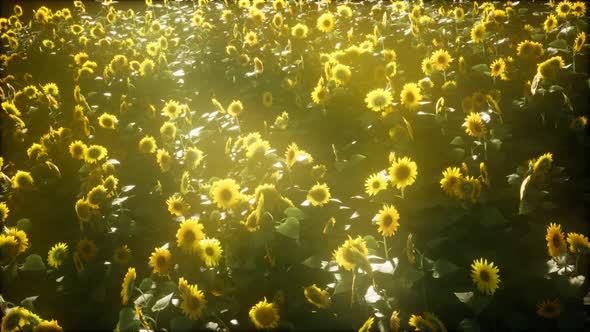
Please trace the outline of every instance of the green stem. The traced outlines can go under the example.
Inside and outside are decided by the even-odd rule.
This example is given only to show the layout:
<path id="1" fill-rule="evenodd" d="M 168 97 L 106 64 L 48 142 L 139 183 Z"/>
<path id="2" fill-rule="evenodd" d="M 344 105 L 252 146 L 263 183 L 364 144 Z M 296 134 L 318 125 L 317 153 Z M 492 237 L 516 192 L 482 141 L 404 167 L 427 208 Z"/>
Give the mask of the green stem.
<path id="1" fill-rule="evenodd" d="M 383 236 L 384 250 L 385 254 L 385 258 L 388 262 L 389 260 L 388 250 L 387 243 L 387 239 L 384 234 Z"/>

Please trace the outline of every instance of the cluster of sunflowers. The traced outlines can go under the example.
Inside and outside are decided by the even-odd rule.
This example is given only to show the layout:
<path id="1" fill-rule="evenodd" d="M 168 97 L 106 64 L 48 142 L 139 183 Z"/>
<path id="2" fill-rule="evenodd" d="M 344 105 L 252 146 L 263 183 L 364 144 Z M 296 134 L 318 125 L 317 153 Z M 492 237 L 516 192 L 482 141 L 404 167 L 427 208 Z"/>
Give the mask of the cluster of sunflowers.
<path id="1" fill-rule="evenodd" d="M 334 1 L 270 0 L 95 2 L 74 1 L 71 8 L 3 6 L 0 28 L 1 157 L 0 162 L 0 284 L 1 331 L 55 331 L 90 328 L 124 331 L 153 330 L 312 329 L 405 330 L 428 331 L 499 329 L 581 329 L 588 319 L 582 300 L 588 291 L 588 224 L 585 219 L 589 176 L 583 162 L 588 150 L 588 61 L 586 3 L 565 1 L 536 4 L 513 2 Z"/>

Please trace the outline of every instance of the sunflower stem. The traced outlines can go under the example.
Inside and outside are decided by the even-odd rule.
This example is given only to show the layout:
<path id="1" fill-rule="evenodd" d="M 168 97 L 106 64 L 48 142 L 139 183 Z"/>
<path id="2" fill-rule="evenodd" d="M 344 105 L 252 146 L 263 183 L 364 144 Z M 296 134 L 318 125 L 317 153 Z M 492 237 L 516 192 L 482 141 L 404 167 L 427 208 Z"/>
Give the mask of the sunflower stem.
<path id="1" fill-rule="evenodd" d="M 355 292 L 356 274 L 356 266 L 352 271 L 352 278 L 351 295 L 351 309 L 355 301 Z"/>
<path id="2" fill-rule="evenodd" d="M 383 236 L 383 240 L 384 246 L 385 257 L 386 261 L 389 261 L 388 249 L 387 244 L 387 239 L 384 234 Z"/>
<path id="3" fill-rule="evenodd" d="M 402 199 L 404 199 L 404 191 L 405 187 L 401 187 L 400 190 L 400 194 Z"/>

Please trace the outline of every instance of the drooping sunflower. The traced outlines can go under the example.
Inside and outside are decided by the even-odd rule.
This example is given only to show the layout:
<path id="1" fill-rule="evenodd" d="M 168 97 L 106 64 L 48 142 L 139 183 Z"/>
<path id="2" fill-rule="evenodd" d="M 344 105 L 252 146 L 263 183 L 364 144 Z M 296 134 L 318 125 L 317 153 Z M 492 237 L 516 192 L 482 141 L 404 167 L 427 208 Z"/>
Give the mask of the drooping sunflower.
<path id="1" fill-rule="evenodd" d="M 172 256 L 169 250 L 165 248 L 155 248 L 151 255 L 149 259 L 149 264 L 153 269 L 153 273 L 157 273 L 161 275 L 166 275 L 169 271 L 172 266 Z"/>
<path id="2" fill-rule="evenodd" d="M 101 204 L 107 199 L 108 195 L 108 191 L 102 184 L 94 187 L 89 191 L 87 195 L 87 199 L 89 203 L 95 206 L 99 206 Z"/>
<path id="3" fill-rule="evenodd" d="M 578 253 L 590 250 L 590 243 L 587 237 L 581 234 L 571 232 L 567 234 L 567 243 L 569 243 L 569 251 L 572 253 Z"/>
<path id="4" fill-rule="evenodd" d="M 470 136 L 477 138 L 482 138 L 486 136 L 487 130 L 485 126 L 479 113 L 471 112 L 465 119 L 464 125 L 466 133 Z"/>
<path id="5" fill-rule="evenodd" d="M 501 76 L 504 72 L 506 67 L 506 65 L 505 61 L 501 58 L 499 58 L 492 62 L 490 66 L 490 73 L 492 77 L 497 77 Z"/>
<path id="6" fill-rule="evenodd" d="M 285 156 L 286 162 L 289 167 L 292 167 L 297 161 L 296 157 L 299 151 L 299 149 L 296 143 L 291 143 L 287 148 L 285 152 Z"/>
<path id="7" fill-rule="evenodd" d="M 87 163 L 91 164 L 95 164 L 99 161 L 104 159 L 108 153 L 107 149 L 103 146 L 99 145 L 91 145 L 86 149 L 84 158 Z"/>
<path id="8" fill-rule="evenodd" d="M 260 301 L 250 309 L 249 314 L 250 319 L 257 329 L 268 329 L 277 327 L 280 320 L 279 311 L 277 307 L 274 303 L 268 303 L 265 297 L 264 300 Z"/>
<path id="9" fill-rule="evenodd" d="M 475 43 L 480 43 L 483 41 L 485 34 L 486 30 L 484 24 L 477 24 L 472 28 L 471 33 L 471 40 Z"/>
<path id="10" fill-rule="evenodd" d="M 213 267 L 218 265 L 222 254 L 224 252 L 218 239 L 212 238 L 208 238 L 200 240 L 200 256 L 203 261 L 207 267 Z"/>
<path id="11" fill-rule="evenodd" d="M 456 187 L 460 182 L 463 176 L 459 168 L 455 167 L 447 167 L 447 169 L 442 172 L 443 177 L 440 181 L 441 187 L 447 194 L 453 196 L 456 192 Z"/>
<path id="12" fill-rule="evenodd" d="M 204 237 L 203 229 L 203 225 L 198 222 L 200 221 L 193 219 L 189 219 L 182 221 L 176 234 L 177 246 L 187 253 L 194 253 L 200 250 L 199 240 L 200 242 Z"/>
<path id="13" fill-rule="evenodd" d="M 537 71 L 541 78 L 545 80 L 555 80 L 558 75 L 560 70 L 565 67 L 565 63 L 561 56 L 554 56 L 542 62 L 537 65 Z"/>
<path id="14" fill-rule="evenodd" d="M 496 266 L 495 267 L 493 262 L 488 263 L 487 259 L 480 258 L 479 260 L 475 259 L 471 266 L 471 276 L 474 283 L 476 284 L 479 291 L 485 294 L 490 295 L 494 294 L 499 287 L 500 279 L 498 274 L 500 269 Z"/>
<path id="15" fill-rule="evenodd" d="M 421 91 L 417 84 L 413 83 L 406 83 L 403 88 L 400 94 L 401 101 L 402 105 L 406 106 L 408 109 L 412 110 L 416 109 L 419 105 L 419 103 L 422 99 Z"/>
<path id="16" fill-rule="evenodd" d="M 14 236 L 10 235 L 0 234 L 0 265 L 6 265 L 10 263 L 17 257 L 18 253 L 18 246 L 19 248 L 18 240 Z"/>
<path id="17" fill-rule="evenodd" d="M 549 256 L 553 257 L 560 256 L 565 254 L 567 250 L 566 242 L 565 239 L 564 234 L 561 229 L 561 225 L 553 223 L 549 223 L 551 224 L 547 227 L 547 233 L 545 238 L 547 242 Z"/>
<path id="18" fill-rule="evenodd" d="M 365 192 L 370 196 L 374 196 L 379 192 L 386 189 L 388 185 L 388 183 L 387 178 L 383 174 L 379 172 L 380 173 L 375 173 L 371 175 L 366 179 L 365 184 Z"/>
<path id="19" fill-rule="evenodd" d="M 368 264 L 367 258 L 368 252 L 365 240 L 359 236 L 353 240 L 351 237 L 341 246 L 333 252 L 333 256 L 339 266 L 340 266 L 346 270 L 349 271 L 356 267 L 358 265 L 364 265 Z"/>
<path id="20" fill-rule="evenodd" d="M 450 64 L 453 60 L 448 52 L 448 51 L 440 49 L 440 50 L 435 51 L 431 56 L 431 60 L 435 65 L 436 69 L 441 71 L 445 70 L 449 68 Z"/>
<path id="21" fill-rule="evenodd" d="M 333 14 L 329 13 L 323 13 L 317 20 L 317 28 L 321 31 L 325 33 L 328 33 L 334 30 L 335 24 L 335 20 Z"/>
<path id="22" fill-rule="evenodd" d="M 2 202 L 0 204 L 0 222 L 5 222 L 5 221 L 7 218 L 10 211 L 7 206 L 6 203 Z"/>
<path id="23" fill-rule="evenodd" d="M 181 115 L 182 111 L 182 108 L 178 101 L 173 100 L 169 100 L 164 106 L 161 112 L 165 115 L 170 119 L 174 119 Z"/>
<path id="24" fill-rule="evenodd" d="M 211 187 L 210 195 L 214 203 L 216 203 L 219 208 L 229 209 L 235 206 L 240 200 L 241 194 L 239 191 L 240 186 L 232 179 L 227 179 L 219 180 L 214 183 Z"/>
<path id="25" fill-rule="evenodd" d="M 341 64 L 336 64 L 332 69 L 332 76 L 333 78 L 338 84 L 343 85 L 347 84 L 350 80 L 352 75 L 350 68 L 351 67 Z"/>
<path id="26" fill-rule="evenodd" d="M 197 288 L 197 285 L 188 285 L 185 287 L 186 291 L 181 293 L 181 301 L 180 307 L 184 314 L 190 319 L 195 320 L 199 319 L 205 306 L 207 302 L 205 298 L 204 293 Z"/>
<path id="27" fill-rule="evenodd" d="M 48 253 L 48 258 L 47 260 L 49 265 L 56 269 L 60 267 L 64 262 L 68 255 L 68 246 L 64 243 L 58 243 L 52 247 Z"/>
<path id="28" fill-rule="evenodd" d="M 329 202 L 331 195 L 327 184 L 321 184 L 317 183 L 308 191 L 307 196 L 307 200 L 314 206 L 322 206 Z"/>
<path id="29" fill-rule="evenodd" d="M 383 110 L 391 104 L 393 100 L 392 96 L 390 92 L 380 88 L 370 91 L 366 96 L 365 101 L 368 108 L 376 112 L 379 112 Z"/>
<path id="30" fill-rule="evenodd" d="M 574 42 L 573 47 L 574 52 L 577 53 L 581 51 L 585 43 L 586 39 L 586 35 L 584 31 L 581 31 L 577 36 Z"/>
<path id="31" fill-rule="evenodd" d="M 80 256 L 86 261 L 92 261 L 96 256 L 98 250 L 96 244 L 91 240 L 87 239 L 83 239 L 78 242 L 77 247 L 77 251 Z"/>
<path id="32" fill-rule="evenodd" d="M 399 189 L 412 185 L 415 181 L 418 173 L 417 164 L 408 157 L 404 157 L 399 159 L 392 162 L 392 166 L 388 169 L 390 178 L 393 185 L 395 185 Z"/>
<path id="33" fill-rule="evenodd" d="M 251 144 L 247 147 L 246 156 L 249 160 L 259 160 L 263 159 L 266 154 L 270 149 L 270 144 L 268 141 L 264 140 L 259 140 L 252 144 Z"/>
<path id="34" fill-rule="evenodd" d="M 12 178 L 12 185 L 14 189 L 25 189 L 27 190 L 32 188 L 34 184 L 34 182 L 33 177 L 32 177 L 30 172 L 22 171 L 23 170 L 18 170 Z"/>
<path id="35" fill-rule="evenodd" d="M 538 175 L 545 174 L 549 172 L 551 170 L 553 162 L 553 157 L 552 153 L 546 153 L 537 158 L 533 165 L 533 172 Z"/>
<path id="36" fill-rule="evenodd" d="M 88 221 L 91 217 L 93 213 L 96 208 L 96 206 L 92 204 L 85 199 L 79 198 L 81 199 L 78 199 L 75 205 L 75 209 L 77 217 L 78 217 L 79 221 L 84 222 Z"/>
<path id="37" fill-rule="evenodd" d="M 125 275 L 123 280 L 121 293 L 122 303 L 124 305 L 128 303 L 131 296 L 133 292 L 135 286 L 136 274 L 135 268 L 131 267 L 129 267 Z"/>
<path id="38" fill-rule="evenodd" d="M 552 31 L 556 28 L 558 21 L 557 23 L 557 19 L 553 14 L 549 14 L 543 24 L 544 31 L 547 33 L 551 32 Z"/>
<path id="39" fill-rule="evenodd" d="M 329 293 L 325 290 L 321 289 L 314 284 L 310 286 L 304 288 L 304 295 L 308 302 L 318 308 L 327 308 L 331 303 L 331 299 Z"/>
<path id="40" fill-rule="evenodd" d="M 541 317 L 549 319 L 553 319 L 559 316 L 561 312 L 561 304 L 558 298 L 553 300 L 544 300 L 544 301 L 537 304 L 537 308 L 536 313 Z"/>
<path id="41" fill-rule="evenodd" d="M 383 207 L 376 216 L 378 226 L 378 230 L 382 235 L 386 237 L 390 237 L 394 235 L 396 231 L 399 226 L 399 220 L 400 216 L 397 210 L 394 206 L 390 205 L 384 205 Z"/>

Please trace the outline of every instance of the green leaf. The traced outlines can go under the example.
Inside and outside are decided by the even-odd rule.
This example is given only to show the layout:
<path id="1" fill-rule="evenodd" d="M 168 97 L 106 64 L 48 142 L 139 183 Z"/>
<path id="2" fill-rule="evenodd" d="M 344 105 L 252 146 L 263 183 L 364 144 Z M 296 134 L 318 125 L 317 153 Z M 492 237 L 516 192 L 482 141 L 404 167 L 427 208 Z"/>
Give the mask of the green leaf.
<path id="1" fill-rule="evenodd" d="M 493 227 L 505 224 L 509 222 L 502 214 L 497 208 L 485 208 L 482 212 L 482 216 L 479 221 L 482 226 L 487 227 Z"/>
<path id="2" fill-rule="evenodd" d="M 19 220 L 18 220 L 16 224 L 16 226 L 19 230 L 23 230 L 24 232 L 28 233 L 31 231 L 32 227 L 32 222 L 27 218 L 23 218 Z"/>
<path id="3" fill-rule="evenodd" d="M 141 282 L 139 286 L 139 289 L 143 292 L 145 292 L 151 289 L 153 284 L 153 280 L 150 278 L 144 278 Z"/>
<path id="4" fill-rule="evenodd" d="M 141 306 L 146 306 L 153 297 L 153 294 L 149 293 L 145 293 L 141 295 L 134 301 L 134 304 Z"/>
<path id="5" fill-rule="evenodd" d="M 471 332 L 477 332 L 481 331 L 479 325 L 476 320 L 466 318 L 462 320 L 459 324 L 459 329 L 460 331 Z"/>
<path id="6" fill-rule="evenodd" d="M 461 146 L 465 145 L 464 144 L 464 141 L 462 137 L 460 136 L 456 136 L 450 143 L 450 145 Z"/>
<path id="7" fill-rule="evenodd" d="M 303 220 L 304 218 L 304 212 L 298 208 L 294 207 L 288 207 L 284 212 L 284 213 L 287 217 L 291 217 L 295 218 L 299 220 Z"/>
<path id="8" fill-rule="evenodd" d="M 450 155 L 453 160 L 457 162 L 462 161 L 464 156 L 465 156 L 465 150 L 461 148 L 454 148 L 450 153 Z"/>
<path id="9" fill-rule="evenodd" d="M 548 46 L 558 49 L 567 49 L 568 47 L 568 46 L 567 42 L 563 39 L 557 39 L 548 44 Z"/>
<path id="10" fill-rule="evenodd" d="M 173 332 L 187 332 L 192 331 L 194 330 L 193 325 L 193 321 L 192 321 L 187 318 L 183 316 L 175 316 L 170 322 L 170 330 Z"/>
<path id="11" fill-rule="evenodd" d="M 120 332 L 134 331 L 138 331 L 140 326 L 139 321 L 135 319 L 135 313 L 133 309 L 128 307 L 120 309 L 119 316 L 119 321 L 118 323 Z"/>
<path id="12" fill-rule="evenodd" d="M 367 157 L 361 154 L 356 154 L 352 156 L 349 161 L 351 164 L 355 164 L 361 161 Z"/>
<path id="13" fill-rule="evenodd" d="M 482 73 L 489 72 L 489 66 L 486 64 L 477 64 L 479 65 L 474 65 L 471 70 Z"/>
<path id="14" fill-rule="evenodd" d="M 480 314 L 491 302 L 493 297 L 478 294 L 474 294 L 474 292 L 462 292 L 464 293 L 458 292 L 460 293 L 454 293 L 455 295 L 461 302 L 466 304 L 475 314 Z"/>
<path id="15" fill-rule="evenodd" d="M 38 272 L 42 272 L 46 270 L 46 267 L 42 260 L 41 256 L 40 256 L 36 254 L 30 254 L 25 260 L 22 270 L 25 271 Z"/>
<path id="16" fill-rule="evenodd" d="M 300 224 L 299 220 L 293 217 L 288 217 L 285 221 L 276 227 L 277 232 L 287 237 L 295 240 L 299 240 L 300 232 Z"/>
<path id="17" fill-rule="evenodd" d="M 433 268 L 433 278 L 441 278 L 452 274 L 457 271 L 459 267 L 451 262 L 445 259 L 439 259 L 434 263 Z"/>
<path id="18" fill-rule="evenodd" d="M 311 268 L 320 269 L 322 266 L 322 261 L 320 257 L 315 255 L 313 256 L 311 256 L 303 261 L 302 264 L 306 266 Z"/>
<path id="19" fill-rule="evenodd" d="M 174 293 L 171 293 L 159 299 L 152 307 L 152 311 L 155 312 L 163 310 L 168 306 L 171 300 Z"/>
<path id="20" fill-rule="evenodd" d="M 35 311 L 35 308 L 33 302 L 39 297 L 37 296 L 33 296 L 25 298 L 21 301 L 21 305 L 27 309 L 31 311 Z"/>
<path id="21" fill-rule="evenodd" d="M 377 250 L 378 248 L 378 243 L 376 239 L 371 235 L 366 235 L 368 236 L 364 236 L 363 239 L 365 242 L 368 249 L 373 249 Z"/>

